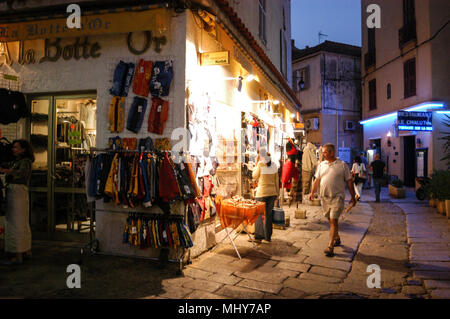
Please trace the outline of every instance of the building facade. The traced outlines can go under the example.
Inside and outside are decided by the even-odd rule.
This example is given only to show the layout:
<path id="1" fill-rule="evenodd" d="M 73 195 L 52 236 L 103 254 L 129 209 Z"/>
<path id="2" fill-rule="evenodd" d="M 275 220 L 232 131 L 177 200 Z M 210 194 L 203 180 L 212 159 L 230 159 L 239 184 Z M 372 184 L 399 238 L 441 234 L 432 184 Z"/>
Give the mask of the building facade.
<path id="1" fill-rule="evenodd" d="M 275 158 L 282 158 L 283 139 L 294 136 L 291 115 L 299 111 L 300 104 L 289 84 L 290 49 L 290 26 L 290 1 L 277 2 L 258 0 L 241 3 L 222 0 L 200 1 L 108 1 L 81 1 L 81 30 L 67 28 L 66 6 L 72 1 L 35 1 L 2 3 L 0 9 L 0 60 L 1 86 L 25 94 L 32 116 L 2 128 L 12 138 L 30 139 L 37 152 L 30 190 L 33 237 L 61 239 L 87 234 L 73 227 L 74 212 L 85 212 L 89 206 L 83 202 L 86 192 L 85 185 L 71 173 L 80 170 L 78 157 L 108 152 L 112 139 L 117 137 L 129 144 L 149 137 L 154 141 L 169 142 L 163 146 L 204 162 L 217 160 L 219 165 L 213 175 L 196 176 L 199 183 L 207 176 L 222 181 L 216 192 L 225 196 L 250 194 L 247 169 L 253 165 L 260 146 L 269 149 Z M 111 254 L 147 257 L 156 256 L 156 251 L 132 248 L 122 243 L 122 234 L 129 212 L 156 214 L 163 213 L 159 206 L 126 208 L 98 198 L 95 202 L 95 235 L 101 251 Z M 140 86 L 147 79 L 143 76 L 122 100 L 114 95 L 117 70 L 126 63 L 129 71 L 145 75 L 150 61 L 165 63 L 170 85 L 149 88 L 163 93 L 158 99 Z M 192 257 L 214 246 L 223 234 L 216 214 L 194 223 Z M 152 112 L 160 112 L 163 108 L 167 118 L 160 131 L 156 132 L 150 119 Z M 172 211 L 189 219 L 189 207 L 180 201 L 170 205 Z M 130 114 L 140 113 L 142 123 L 138 126 Z M 122 111 L 124 124 L 116 120 Z"/>
<path id="2" fill-rule="evenodd" d="M 341 150 L 340 156 L 347 161 L 351 161 L 349 149 L 360 150 L 362 146 L 361 127 L 358 122 L 361 118 L 361 91 L 360 86 L 361 58 L 361 48 L 353 46 L 329 41 L 325 41 L 319 45 L 311 48 L 307 48 L 300 50 L 294 47 L 292 64 L 293 72 L 293 87 L 298 97 L 302 102 L 302 108 L 301 113 L 306 132 L 306 141 L 314 144 L 321 145 L 328 143 L 333 143 Z"/>
<path id="3" fill-rule="evenodd" d="M 450 8 L 448 1 L 434 0 L 417 1 L 413 0 L 397 1 L 363 1 L 361 2 L 362 14 L 362 53 L 363 57 L 362 82 L 363 100 L 362 123 L 364 127 L 364 148 L 381 154 L 381 158 L 387 163 L 388 175 L 403 180 L 407 186 L 415 186 L 415 176 L 429 176 L 434 169 L 447 169 L 445 163 L 440 160 L 443 156 L 443 142 L 440 138 L 445 130 L 442 122 L 445 117 L 445 110 L 448 106 L 450 92 L 449 85 L 449 61 L 448 57 L 450 29 L 448 25 Z M 397 111 L 407 111 L 403 115 L 414 116 L 418 114 L 408 112 L 428 112 L 423 114 L 432 121 L 432 131 L 423 131 L 431 128 L 415 127 L 402 125 L 404 118 L 397 118 Z M 367 5 L 375 3 L 381 8 L 381 28 L 368 28 L 366 21 L 368 15 L 366 11 Z"/>

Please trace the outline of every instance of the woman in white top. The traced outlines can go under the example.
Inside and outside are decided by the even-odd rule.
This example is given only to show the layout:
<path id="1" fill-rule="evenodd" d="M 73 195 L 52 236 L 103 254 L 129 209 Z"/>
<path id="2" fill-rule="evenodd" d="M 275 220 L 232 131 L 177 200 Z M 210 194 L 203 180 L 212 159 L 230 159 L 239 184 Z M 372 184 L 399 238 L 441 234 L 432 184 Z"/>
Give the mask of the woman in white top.
<path id="1" fill-rule="evenodd" d="M 352 168 L 352 173 L 354 177 L 354 181 L 356 196 L 357 201 L 361 198 L 362 194 L 362 189 L 366 179 L 367 179 L 367 171 L 365 166 L 363 162 L 362 161 L 361 157 L 357 156 L 354 161 Z"/>

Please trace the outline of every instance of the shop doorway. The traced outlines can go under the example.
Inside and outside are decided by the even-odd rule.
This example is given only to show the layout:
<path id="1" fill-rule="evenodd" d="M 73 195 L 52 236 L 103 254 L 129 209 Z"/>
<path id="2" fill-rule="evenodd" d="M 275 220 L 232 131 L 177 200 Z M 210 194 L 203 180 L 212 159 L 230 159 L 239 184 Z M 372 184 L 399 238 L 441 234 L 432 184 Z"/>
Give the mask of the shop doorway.
<path id="1" fill-rule="evenodd" d="M 404 160 L 404 182 L 405 186 L 410 187 L 415 187 L 416 167 L 416 151 L 415 144 L 416 146 L 415 136 L 405 136 L 403 138 L 404 150 L 403 148 Z"/>
<path id="2" fill-rule="evenodd" d="M 33 165 L 30 188 L 30 222 L 34 238 L 41 239 L 51 239 L 73 241 L 88 241 L 94 222 L 93 204 L 89 206 L 86 201 L 85 178 L 84 168 L 89 155 L 89 148 L 96 146 L 96 93 L 74 95 L 59 95 L 29 96 L 31 116 L 29 128 L 30 140 L 34 150 L 36 159 Z"/>

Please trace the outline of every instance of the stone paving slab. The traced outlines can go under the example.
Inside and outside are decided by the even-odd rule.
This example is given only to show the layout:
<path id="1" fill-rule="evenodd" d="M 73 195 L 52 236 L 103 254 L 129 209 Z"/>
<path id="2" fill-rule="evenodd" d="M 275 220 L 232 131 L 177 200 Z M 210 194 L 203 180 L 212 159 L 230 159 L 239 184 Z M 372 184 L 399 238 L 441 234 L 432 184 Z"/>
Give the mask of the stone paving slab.
<path id="1" fill-rule="evenodd" d="M 426 293 L 425 289 L 421 286 L 403 286 L 402 293 L 406 295 L 422 295 Z"/>
<path id="2" fill-rule="evenodd" d="M 191 277 L 195 279 L 200 279 L 205 278 L 211 275 L 212 275 L 213 272 L 210 272 L 203 270 L 189 267 L 183 271 L 183 274 L 188 277 Z"/>
<path id="3" fill-rule="evenodd" d="M 347 272 L 335 269 L 332 269 L 319 266 L 312 266 L 310 270 L 309 269 L 309 273 L 316 274 L 324 276 L 333 277 L 342 279 L 346 277 L 347 276 Z"/>
<path id="4" fill-rule="evenodd" d="M 350 271 L 352 265 L 350 262 L 342 261 L 331 258 L 330 258 L 323 256 L 311 256 L 311 257 L 306 258 L 305 263 L 310 264 L 314 266 L 320 266 L 329 268 L 342 270 L 346 271 Z"/>
<path id="5" fill-rule="evenodd" d="M 424 284 L 427 290 L 428 289 L 432 289 L 436 288 L 443 289 L 450 289 L 450 281 L 432 280 L 424 280 Z"/>
<path id="6" fill-rule="evenodd" d="M 300 272 L 304 273 L 308 271 L 310 267 L 308 264 L 296 263 L 281 261 L 274 267 L 278 269 L 279 268 L 287 270 L 291 270 L 296 272 Z M 304 256 L 305 258 L 303 259 L 306 259 L 306 256 Z"/>
<path id="7" fill-rule="evenodd" d="M 264 282 L 253 280 L 248 279 L 244 279 L 244 280 L 238 283 L 237 286 L 242 287 L 253 289 L 274 294 L 278 294 L 279 292 L 283 287 L 281 284 L 275 284 Z"/>
<path id="8" fill-rule="evenodd" d="M 242 280 L 242 278 L 237 277 L 233 275 L 220 274 L 218 273 L 207 277 L 207 281 L 208 280 L 219 283 L 230 285 L 234 285 Z"/>
<path id="9" fill-rule="evenodd" d="M 263 298 L 264 294 L 263 292 L 250 289 L 247 288 L 228 285 L 225 285 L 225 286 L 221 288 L 217 291 L 215 292 L 216 294 L 234 299 L 259 299 Z"/>
<path id="10" fill-rule="evenodd" d="M 317 281 L 332 283 L 338 283 L 342 282 L 342 279 L 326 276 L 310 273 L 301 273 L 298 278 L 301 279 L 305 279 Z"/>
<path id="11" fill-rule="evenodd" d="M 414 276 L 415 278 L 426 279 L 445 280 L 450 280 L 450 272 L 432 271 L 414 271 Z"/>
<path id="12" fill-rule="evenodd" d="M 284 287 L 302 291 L 309 294 L 327 293 L 336 292 L 340 291 L 338 284 L 335 284 L 313 280 L 304 279 L 296 278 L 288 278 L 283 284 Z"/>
<path id="13" fill-rule="evenodd" d="M 274 270 L 274 268 L 269 269 L 265 268 L 259 268 L 251 272 L 246 273 L 242 272 L 235 272 L 235 275 L 240 278 L 249 279 L 270 283 L 275 284 L 280 284 L 289 277 L 294 277 L 298 276 L 299 272 L 292 271 L 283 269 Z"/>
<path id="14" fill-rule="evenodd" d="M 189 277 L 175 277 L 177 278 L 163 279 L 161 282 L 162 286 L 165 287 L 181 287 L 186 283 L 195 281 L 193 278 Z"/>
<path id="15" fill-rule="evenodd" d="M 207 280 L 197 279 L 196 280 L 185 282 L 182 287 L 197 290 L 206 291 L 211 293 L 217 290 L 221 287 L 223 286 L 223 284 Z"/>
<path id="16" fill-rule="evenodd" d="M 162 298 L 179 299 L 183 299 L 188 295 L 194 291 L 191 289 L 180 287 L 165 287 L 163 288 L 164 292 L 157 295 L 152 295 L 147 297 L 145 297 L 150 299 L 155 298 Z"/>
<path id="17" fill-rule="evenodd" d="M 414 263 L 412 268 L 415 270 L 428 270 L 433 271 L 450 272 L 450 262 L 441 262 L 437 261 L 435 262 L 427 261 L 424 261 L 420 262 Z"/>
<path id="18" fill-rule="evenodd" d="M 230 299 L 226 297 L 218 295 L 208 292 L 199 290 L 196 290 L 192 292 L 192 293 L 185 297 L 185 299 Z"/>
<path id="19" fill-rule="evenodd" d="M 431 295 L 433 298 L 440 299 L 450 299 L 450 289 L 436 289 L 431 291 Z"/>

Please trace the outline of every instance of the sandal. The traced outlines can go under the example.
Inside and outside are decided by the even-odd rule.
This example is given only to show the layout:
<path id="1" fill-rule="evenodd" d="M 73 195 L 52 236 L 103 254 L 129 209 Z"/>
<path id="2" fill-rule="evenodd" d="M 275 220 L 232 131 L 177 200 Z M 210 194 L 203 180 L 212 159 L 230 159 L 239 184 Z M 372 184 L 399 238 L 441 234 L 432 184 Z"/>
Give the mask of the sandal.
<path id="1" fill-rule="evenodd" d="M 339 246 L 341 245 L 341 241 L 339 236 L 336 240 L 335 238 L 334 247 Z"/>
<path id="2" fill-rule="evenodd" d="M 326 247 L 328 248 L 324 250 L 325 255 L 328 257 L 333 257 L 334 255 L 334 247 Z"/>

